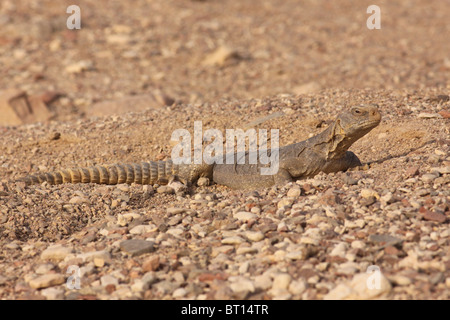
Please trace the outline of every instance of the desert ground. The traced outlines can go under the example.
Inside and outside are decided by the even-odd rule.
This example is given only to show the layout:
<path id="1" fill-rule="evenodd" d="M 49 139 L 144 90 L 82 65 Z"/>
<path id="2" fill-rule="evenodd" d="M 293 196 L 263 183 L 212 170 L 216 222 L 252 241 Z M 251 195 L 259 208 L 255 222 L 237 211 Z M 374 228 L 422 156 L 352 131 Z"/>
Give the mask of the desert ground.
<path id="1" fill-rule="evenodd" d="M 446 300 L 450 298 L 450 46 L 450 2 L 417 0 L 405 2 L 257 0 L 195 0 L 76 1 L 81 10 L 81 29 L 68 30 L 66 8 L 75 1 L 0 1 L 0 299 L 177 299 L 210 300 L 249 299 L 315 300 L 320 299 L 407 299 Z M 201 121 L 204 129 L 279 129 L 280 146 L 302 141 L 324 130 L 343 111 L 360 104 L 378 104 L 383 121 L 350 148 L 365 165 L 351 171 L 324 174 L 283 185 L 251 190 L 234 190 L 218 184 L 193 185 L 182 191 L 163 185 L 39 184 L 28 186 L 17 180 L 27 175 L 74 167 L 170 159 L 174 145 L 170 135 L 178 128 L 193 132 L 194 121 Z M 367 29 L 367 7 L 374 4 L 381 8 L 381 29 Z M 18 106 L 28 106 L 25 113 L 18 112 Z"/>

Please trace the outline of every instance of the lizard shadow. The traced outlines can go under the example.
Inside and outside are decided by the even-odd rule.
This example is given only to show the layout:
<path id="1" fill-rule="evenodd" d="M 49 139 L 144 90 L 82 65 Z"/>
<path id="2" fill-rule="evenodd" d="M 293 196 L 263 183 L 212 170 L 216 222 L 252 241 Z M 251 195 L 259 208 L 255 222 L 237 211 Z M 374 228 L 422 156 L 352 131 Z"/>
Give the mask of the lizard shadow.
<path id="1" fill-rule="evenodd" d="M 376 160 L 367 162 L 368 165 L 376 164 L 380 164 L 388 160 L 395 159 L 393 158 L 398 158 L 406 156 L 411 153 L 420 149 L 427 145 L 437 142 L 436 138 L 423 143 L 422 145 L 418 146 L 419 147 L 412 148 L 400 154 L 394 155 L 389 154 L 389 155 L 383 158 Z"/>

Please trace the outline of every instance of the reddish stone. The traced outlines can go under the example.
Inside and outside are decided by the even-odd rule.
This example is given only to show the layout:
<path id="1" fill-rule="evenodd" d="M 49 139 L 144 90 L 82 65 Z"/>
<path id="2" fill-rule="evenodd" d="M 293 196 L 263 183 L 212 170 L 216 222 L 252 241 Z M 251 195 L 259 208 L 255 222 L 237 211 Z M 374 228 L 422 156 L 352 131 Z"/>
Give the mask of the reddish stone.
<path id="1" fill-rule="evenodd" d="M 445 222 L 447 218 L 445 215 L 437 212 L 433 212 L 428 210 L 423 207 L 421 207 L 419 211 L 423 216 L 424 219 L 429 221 L 433 221 L 441 223 Z"/>
<path id="2" fill-rule="evenodd" d="M 412 166 L 408 168 L 407 168 L 405 172 L 405 173 L 407 177 L 411 177 L 415 176 L 419 174 L 419 166 Z"/>
<path id="3" fill-rule="evenodd" d="M 156 271 L 158 268 L 160 264 L 160 260 L 158 255 L 150 257 L 147 259 L 146 259 L 142 265 L 142 267 L 145 272 L 152 271 Z"/>
<path id="4" fill-rule="evenodd" d="M 391 255 L 397 255 L 395 256 L 400 255 L 398 254 L 402 252 L 395 247 L 393 246 L 387 246 L 384 250 L 386 254 Z"/>
<path id="5" fill-rule="evenodd" d="M 429 249 L 428 247 L 428 250 L 433 251 L 437 251 L 439 248 L 440 247 L 436 244 L 432 245 Z"/>
<path id="6" fill-rule="evenodd" d="M 109 294 L 113 293 L 116 290 L 116 286 L 113 284 L 108 284 L 105 288 L 106 292 Z"/>
<path id="7" fill-rule="evenodd" d="M 319 198 L 318 203 L 320 204 L 333 206 L 339 203 L 340 201 L 340 200 L 337 194 L 334 193 L 334 189 L 332 188 L 326 191 L 323 196 Z"/>
<path id="8" fill-rule="evenodd" d="M 438 112 L 442 117 L 446 119 L 450 118 L 450 112 L 445 110 L 441 110 L 443 111 Z"/>
<path id="9" fill-rule="evenodd" d="M 202 282 L 207 282 L 215 280 L 226 280 L 228 277 L 229 276 L 225 273 L 219 272 L 215 273 L 207 272 L 199 275 L 198 280 Z"/>
<path id="10" fill-rule="evenodd" d="M 401 202 L 405 207 L 411 207 L 411 205 L 407 199 L 402 199 Z"/>

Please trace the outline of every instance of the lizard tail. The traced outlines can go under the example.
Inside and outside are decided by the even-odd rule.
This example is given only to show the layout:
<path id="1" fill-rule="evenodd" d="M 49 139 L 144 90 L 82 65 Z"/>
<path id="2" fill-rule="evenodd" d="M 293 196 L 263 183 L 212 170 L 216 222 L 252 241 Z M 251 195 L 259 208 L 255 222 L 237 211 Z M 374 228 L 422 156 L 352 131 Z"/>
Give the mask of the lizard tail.
<path id="1" fill-rule="evenodd" d="M 156 161 L 128 164 L 115 164 L 106 166 L 100 165 L 84 168 L 78 168 L 68 169 L 47 173 L 43 173 L 34 175 L 30 175 L 18 180 L 26 183 L 26 185 L 39 184 L 45 182 L 52 184 L 75 183 L 93 183 L 114 185 L 124 183 L 129 184 L 133 183 L 142 184 L 167 184 L 169 180 L 175 173 L 175 167 L 170 159 L 169 161 Z"/>

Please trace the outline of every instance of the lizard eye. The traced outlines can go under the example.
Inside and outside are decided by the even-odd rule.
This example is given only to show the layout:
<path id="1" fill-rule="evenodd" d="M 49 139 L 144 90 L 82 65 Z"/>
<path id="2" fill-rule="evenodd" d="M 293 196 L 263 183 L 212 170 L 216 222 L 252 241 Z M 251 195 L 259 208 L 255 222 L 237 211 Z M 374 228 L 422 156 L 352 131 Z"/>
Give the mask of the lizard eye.
<path id="1" fill-rule="evenodd" d="M 352 110 L 352 113 L 357 116 L 361 115 L 361 113 L 362 113 L 360 109 L 356 109 L 356 108 Z"/>

